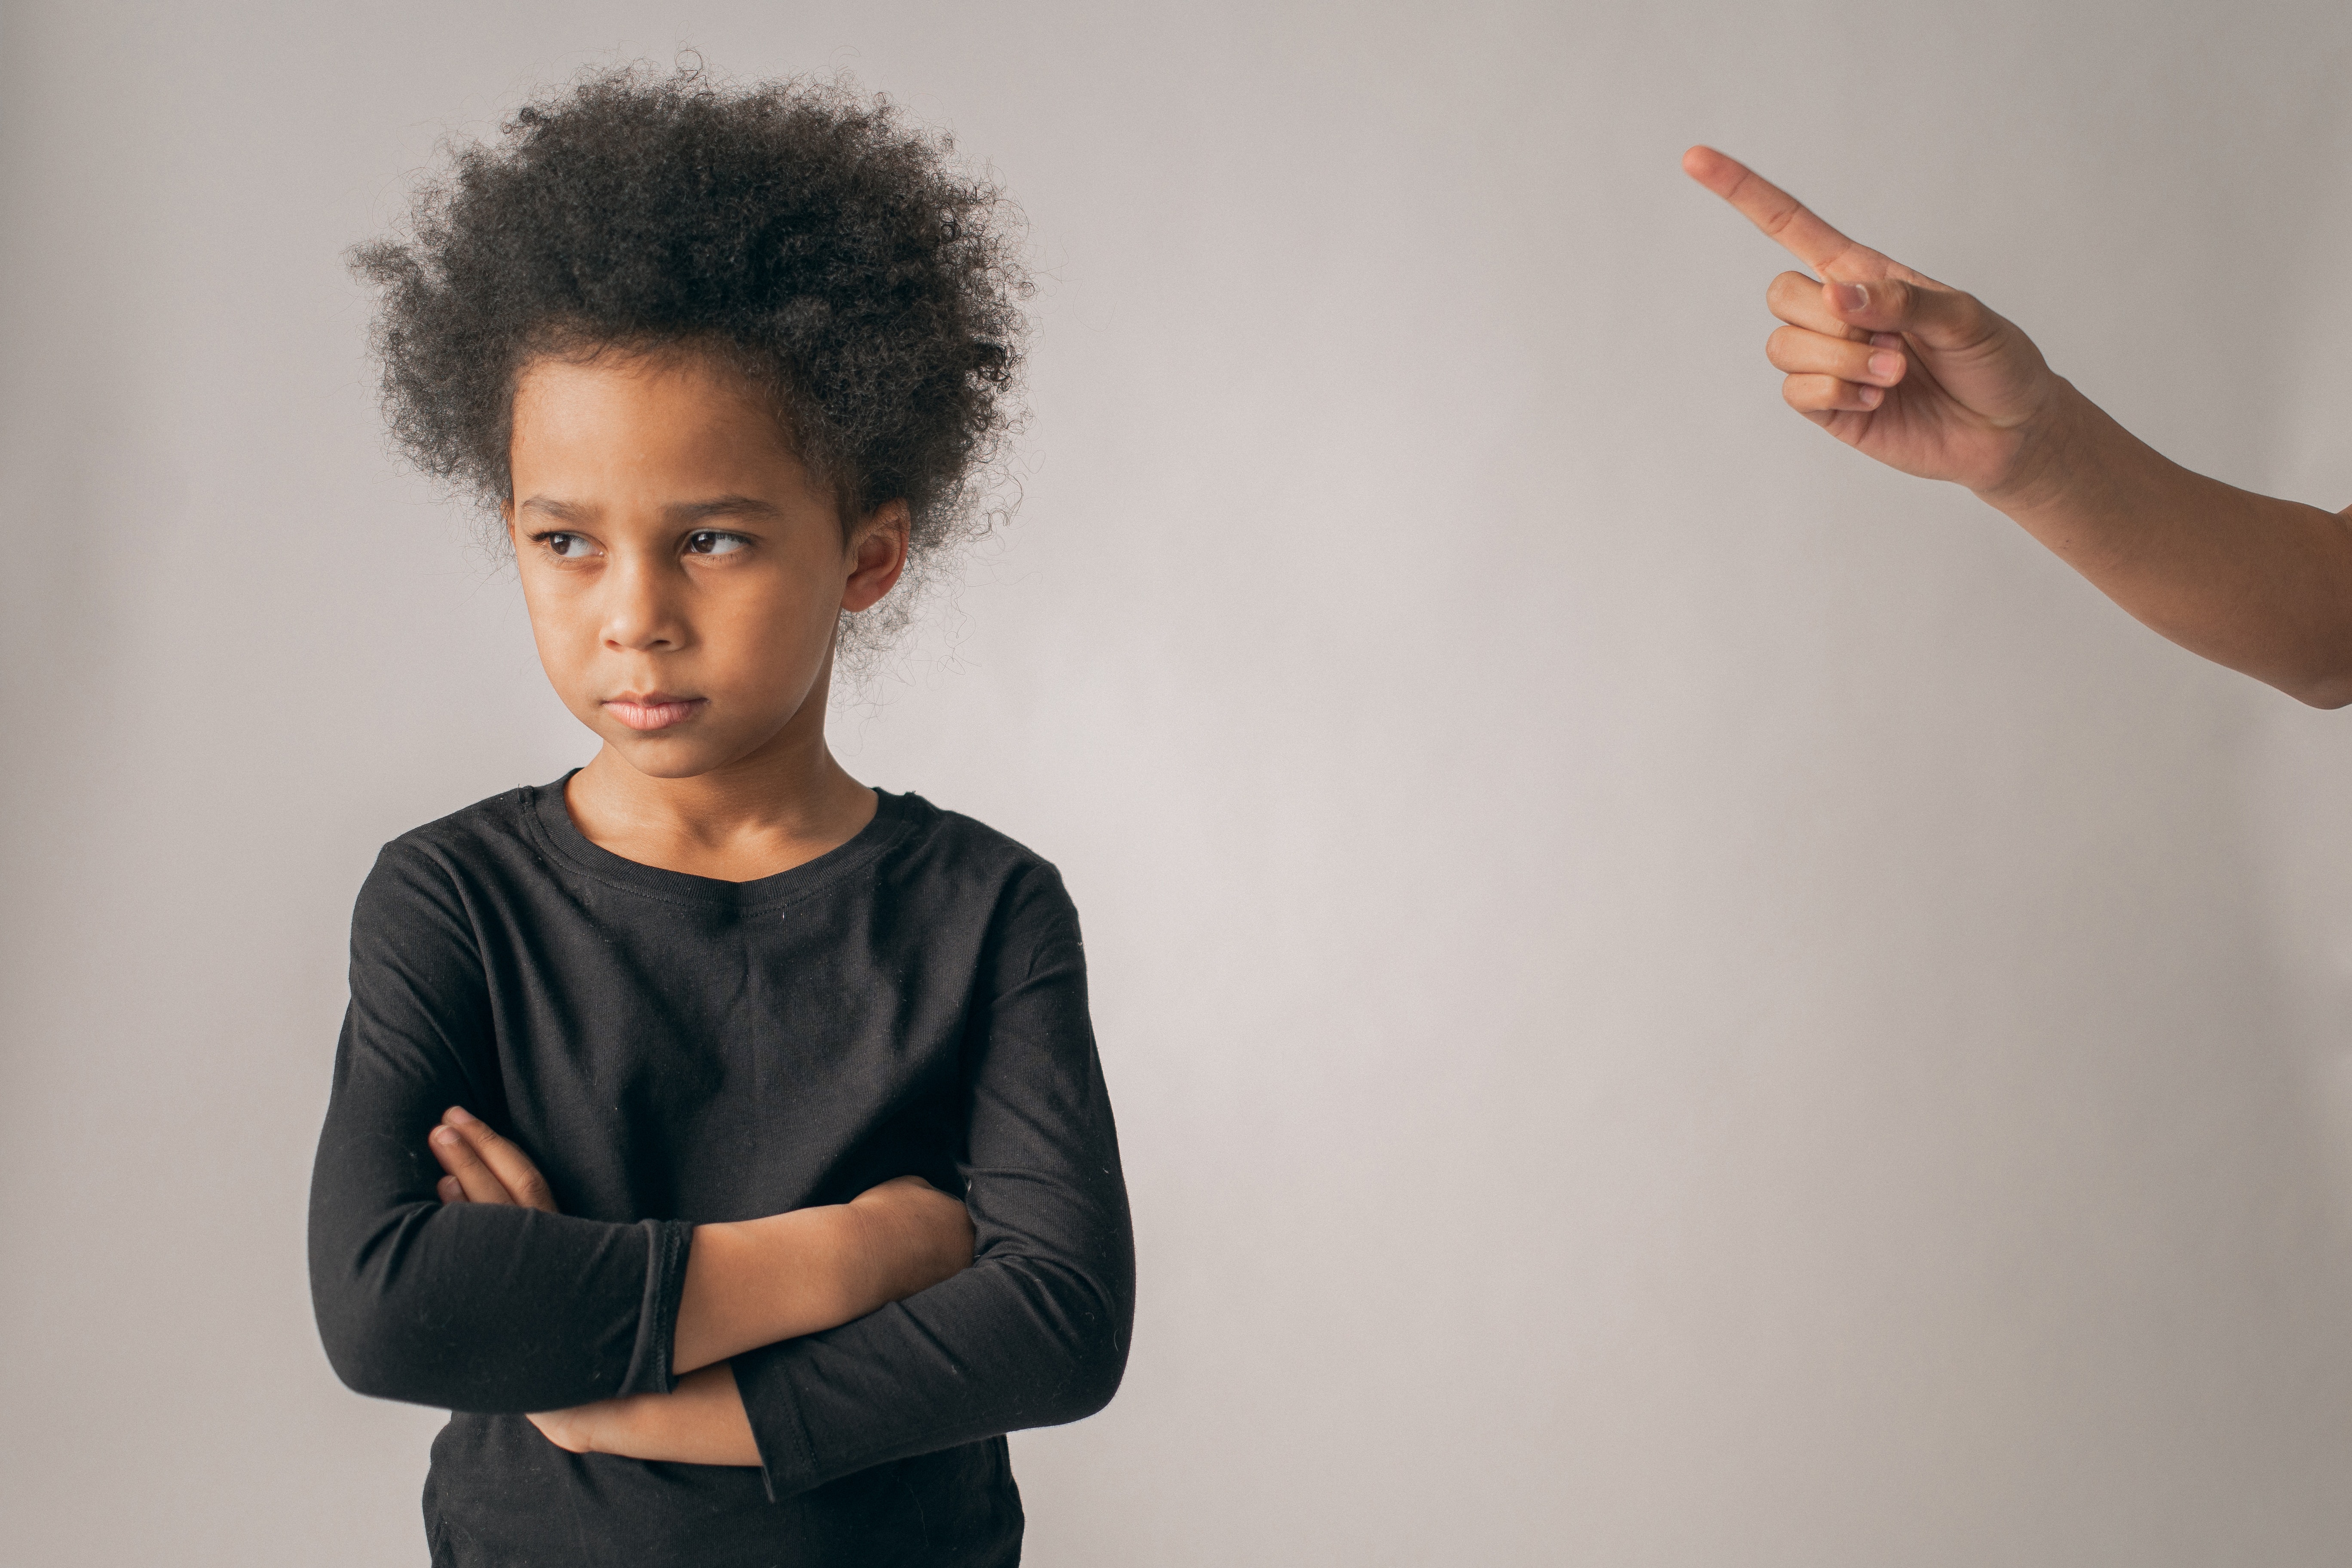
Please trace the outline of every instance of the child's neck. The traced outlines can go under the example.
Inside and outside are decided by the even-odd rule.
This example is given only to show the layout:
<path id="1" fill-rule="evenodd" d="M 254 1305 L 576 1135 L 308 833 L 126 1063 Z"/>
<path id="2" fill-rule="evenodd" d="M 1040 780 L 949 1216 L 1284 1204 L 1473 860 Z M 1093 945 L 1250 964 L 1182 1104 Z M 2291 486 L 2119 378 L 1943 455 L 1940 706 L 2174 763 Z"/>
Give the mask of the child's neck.
<path id="1" fill-rule="evenodd" d="M 653 867 L 725 881 L 744 882 L 786 871 L 844 844 L 871 821 L 879 805 L 874 791 L 857 783 L 833 758 L 820 732 L 809 742 L 768 749 L 705 773 L 683 778 L 657 778 L 641 772 L 609 746 L 571 777 L 564 802 L 574 825 L 591 842 L 627 859 Z"/>

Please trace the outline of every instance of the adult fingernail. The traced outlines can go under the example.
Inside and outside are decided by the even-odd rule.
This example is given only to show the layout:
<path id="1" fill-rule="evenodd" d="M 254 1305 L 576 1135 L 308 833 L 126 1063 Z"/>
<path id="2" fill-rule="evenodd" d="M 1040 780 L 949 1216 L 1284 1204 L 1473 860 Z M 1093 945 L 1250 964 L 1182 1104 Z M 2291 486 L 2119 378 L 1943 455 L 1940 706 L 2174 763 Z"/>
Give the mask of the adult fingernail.
<path id="1" fill-rule="evenodd" d="M 470 1123 L 478 1120 L 462 1107 L 451 1107 L 447 1114 L 451 1121 L 460 1123 Z"/>
<path id="2" fill-rule="evenodd" d="M 445 1127 L 435 1130 L 431 1136 L 434 1142 L 446 1146 L 451 1146 L 459 1142 L 459 1136 L 453 1130 Z"/>
<path id="3" fill-rule="evenodd" d="M 1897 353 L 1882 352 L 1874 353 L 1867 359 L 1867 369 L 1873 375 L 1891 377 L 1902 368 L 1902 359 Z"/>
<path id="4" fill-rule="evenodd" d="M 1840 284 L 1833 286 L 1833 301 L 1839 308 L 1849 312 L 1857 311 L 1864 308 L 1869 300 L 1866 287 L 1857 284 Z"/>

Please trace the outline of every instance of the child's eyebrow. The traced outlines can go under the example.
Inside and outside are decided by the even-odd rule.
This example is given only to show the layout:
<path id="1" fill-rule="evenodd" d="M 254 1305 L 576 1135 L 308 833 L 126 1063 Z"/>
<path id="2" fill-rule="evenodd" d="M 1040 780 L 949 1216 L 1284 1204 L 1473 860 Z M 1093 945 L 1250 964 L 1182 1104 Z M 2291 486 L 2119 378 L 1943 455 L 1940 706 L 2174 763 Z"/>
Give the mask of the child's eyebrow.
<path id="1" fill-rule="evenodd" d="M 715 518 L 775 519 L 782 514 L 774 504 L 753 496 L 727 495 L 707 500 L 672 504 L 662 509 L 666 517 L 674 523 L 691 523 Z M 560 521 L 578 521 L 583 514 L 595 510 L 543 496 L 532 496 L 519 503 L 518 510 L 541 512 Z"/>
<path id="2" fill-rule="evenodd" d="M 719 517 L 764 519 L 774 519 L 780 515 L 778 508 L 772 503 L 755 497 L 738 495 L 730 495 L 704 500 L 674 504 L 664 509 L 667 515 L 675 522 L 692 522 Z"/>

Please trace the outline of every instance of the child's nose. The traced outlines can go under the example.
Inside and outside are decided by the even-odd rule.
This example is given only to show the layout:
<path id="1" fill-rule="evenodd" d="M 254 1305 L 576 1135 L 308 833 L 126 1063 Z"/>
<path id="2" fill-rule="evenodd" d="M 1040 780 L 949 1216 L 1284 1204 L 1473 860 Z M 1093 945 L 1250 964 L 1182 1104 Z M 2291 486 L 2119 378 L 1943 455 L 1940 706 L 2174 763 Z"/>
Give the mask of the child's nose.
<path id="1" fill-rule="evenodd" d="M 684 631 L 677 605 L 663 573 L 649 563 L 623 561 L 607 578 L 608 595 L 604 608 L 603 640 L 609 648 L 632 651 L 655 651 L 682 646 Z"/>

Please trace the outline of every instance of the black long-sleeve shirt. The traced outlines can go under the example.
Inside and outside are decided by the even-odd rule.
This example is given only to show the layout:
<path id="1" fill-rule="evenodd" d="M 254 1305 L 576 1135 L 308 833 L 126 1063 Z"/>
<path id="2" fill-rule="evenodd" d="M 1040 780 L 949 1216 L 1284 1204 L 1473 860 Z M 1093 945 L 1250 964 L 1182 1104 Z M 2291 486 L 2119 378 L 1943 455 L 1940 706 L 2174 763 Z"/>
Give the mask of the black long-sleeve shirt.
<path id="1" fill-rule="evenodd" d="M 740 885 L 650 868 L 594 847 L 569 821 L 561 782 L 488 799 L 387 845 L 360 894 L 353 922 L 351 998 L 312 1183 L 310 1272 L 329 1360 L 354 1390 L 453 1410 L 436 1445 L 424 1501 L 436 1564 L 992 1565 L 1017 1562 L 1022 1519 L 1002 1434 L 1079 1418 L 1107 1404 L 1122 1373 L 1132 1310 L 1132 1242 L 1111 1117 L 1091 1033 L 1076 915 L 1053 867 L 1001 835 L 912 795 L 882 795 L 875 820 L 846 844 L 797 868 Z M 908 1172 L 965 1196 L 978 1234 L 975 1264 L 945 1282 L 840 1328 L 749 1352 L 732 1363 L 762 1462 L 758 1469 L 571 1455 L 549 1442 L 520 1414 L 670 1387 L 669 1348 L 692 1226 L 837 1202 Z M 514 1138 L 541 1168 L 561 1212 L 437 1202 L 426 1135 L 448 1105 L 462 1105 Z"/>

